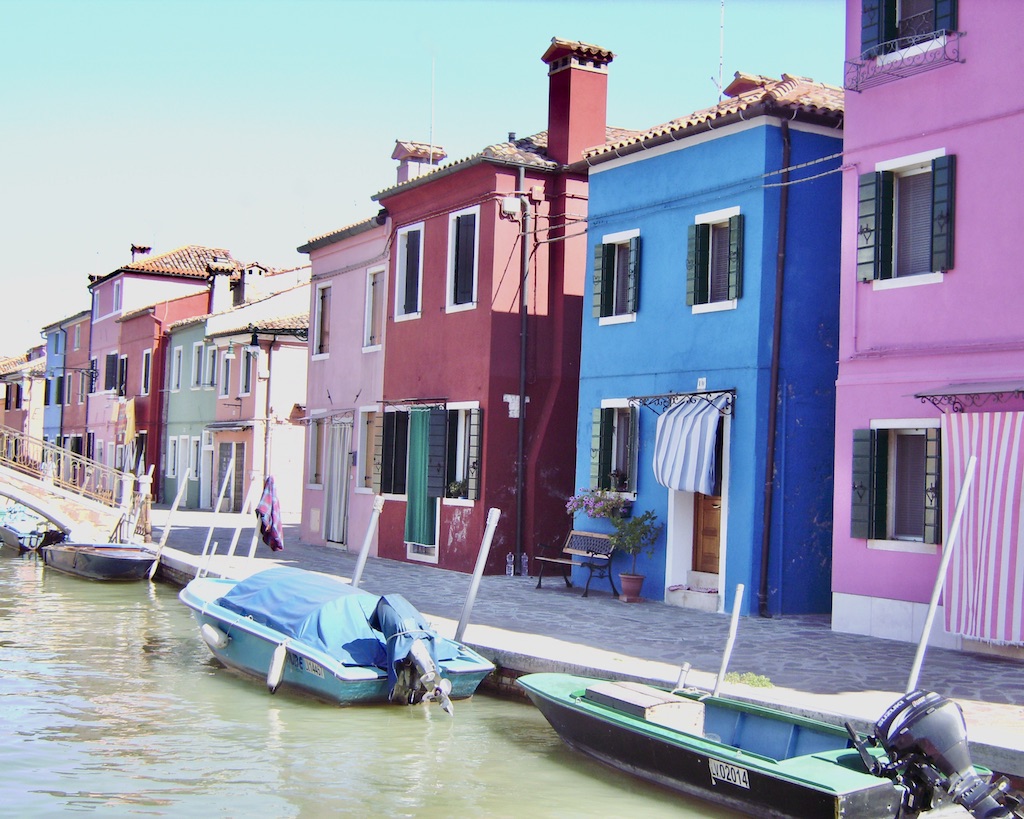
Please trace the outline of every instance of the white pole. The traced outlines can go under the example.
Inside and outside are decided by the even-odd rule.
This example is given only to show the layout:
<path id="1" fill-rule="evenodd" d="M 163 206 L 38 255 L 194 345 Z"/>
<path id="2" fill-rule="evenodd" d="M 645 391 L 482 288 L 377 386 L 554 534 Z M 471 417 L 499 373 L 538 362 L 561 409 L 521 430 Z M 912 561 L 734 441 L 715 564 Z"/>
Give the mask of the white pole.
<path id="1" fill-rule="evenodd" d="M 249 489 L 244 500 L 241 512 L 236 514 L 235 523 L 235 529 L 227 553 L 227 557 L 234 557 L 237 545 L 240 539 L 241 530 L 245 527 L 248 513 L 254 510 L 257 503 L 256 498 L 257 493 L 261 493 L 262 489 L 254 479 L 250 485 Z M 255 525 L 258 530 L 258 522 Z"/>
<path id="2" fill-rule="evenodd" d="M 730 625 L 730 629 L 726 647 L 713 691 L 713 695 L 717 697 L 719 693 L 721 685 L 724 679 L 736 636 L 738 623 L 738 619 L 744 588 L 744 584 L 737 584 Z"/>
<path id="3" fill-rule="evenodd" d="M 221 510 L 221 506 L 228 486 L 233 479 L 234 475 L 234 457 L 228 461 L 228 466 L 225 472 L 216 502 L 214 506 L 213 513 L 211 517 L 212 523 L 208 531 L 201 555 L 201 556 L 206 557 Z"/>
<path id="4" fill-rule="evenodd" d="M 486 526 L 470 588 L 455 635 L 456 642 L 461 642 L 472 609 L 488 555 L 495 528 L 500 517 L 500 510 L 496 508 L 491 508 L 488 513 Z"/>
<path id="5" fill-rule="evenodd" d="M 354 588 L 358 588 L 368 556 L 374 533 L 377 530 L 378 520 L 384 505 L 384 498 L 378 494 L 374 499 L 371 516 L 363 543 L 358 556 L 357 563 L 351 582 L 351 584 Z"/>
<path id="6" fill-rule="evenodd" d="M 976 467 L 977 458 L 972 454 L 968 459 L 953 518 L 947 536 L 947 541 L 943 547 L 942 557 L 931 600 L 905 693 L 909 693 L 916 689 L 919 675 L 936 611 L 939 597 L 943 587 L 948 568 L 955 546 L 963 510 Z"/>

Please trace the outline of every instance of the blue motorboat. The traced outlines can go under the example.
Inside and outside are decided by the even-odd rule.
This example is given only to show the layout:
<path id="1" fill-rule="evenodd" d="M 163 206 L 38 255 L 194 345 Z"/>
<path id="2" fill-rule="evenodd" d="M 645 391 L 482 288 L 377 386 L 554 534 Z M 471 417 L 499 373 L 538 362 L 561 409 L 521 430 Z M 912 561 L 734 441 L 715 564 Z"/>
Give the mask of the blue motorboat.
<path id="1" fill-rule="evenodd" d="M 193 612 L 205 642 L 219 662 L 246 675 L 264 679 L 272 694 L 281 687 L 340 704 L 397 702 L 402 704 L 435 701 L 451 713 L 451 700 L 470 697 L 495 666 L 465 645 L 438 635 L 409 601 L 397 594 L 377 595 L 362 591 L 337 578 L 293 567 L 274 567 L 242 580 L 206 577 L 191 580 L 178 596 Z"/>

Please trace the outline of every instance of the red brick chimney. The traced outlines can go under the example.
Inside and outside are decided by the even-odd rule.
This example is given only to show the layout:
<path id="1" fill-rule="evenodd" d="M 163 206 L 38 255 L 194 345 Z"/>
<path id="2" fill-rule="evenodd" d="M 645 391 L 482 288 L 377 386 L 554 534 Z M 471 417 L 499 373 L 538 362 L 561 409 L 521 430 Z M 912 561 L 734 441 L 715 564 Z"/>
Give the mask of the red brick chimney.
<path id="1" fill-rule="evenodd" d="M 611 52 L 596 45 L 553 38 L 550 46 L 541 58 L 549 68 L 548 155 L 554 160 L 563 164 L 571 164 L 581 160 L 583 150 L 606 142 L 607 66 L 616 56 Z"/>

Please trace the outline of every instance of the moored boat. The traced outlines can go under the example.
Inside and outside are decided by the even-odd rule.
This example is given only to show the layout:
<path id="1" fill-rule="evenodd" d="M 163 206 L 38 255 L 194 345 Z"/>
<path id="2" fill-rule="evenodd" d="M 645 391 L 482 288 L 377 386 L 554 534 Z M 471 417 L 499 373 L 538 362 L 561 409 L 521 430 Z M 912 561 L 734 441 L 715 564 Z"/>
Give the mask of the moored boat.
<path id="1" fill-rule="evenodd" d="M 469 697 L 495 666 L 464 644 L 439 636 L 409 602 L 397 594 L 379 596 L 355 588 L 337 578 L 292 567 L 278 567 L 261 571 L 244 580 L 204 577 L 193 580 L 178 594 L 182 602 L 192 610 L 206 644 L 217 659 L 230 668 L 266 681 L 269 690 L 288 689 L 340 704 L 384 702 L 414 703 L 435 700 L 450 711 L 450 700 Z"/>
<path id="2" fill-rule="evenodd" d="M 57 543 L 39 547 L 45 565 L 59 571 L 84 578 L 98 580 L 139 580 L 146 576 L 155 558 L 154 552 L 140 545 L 113 543 Z"/>
<path id="3" fill-rule="evenodd" d="M 1001 788 L 986 782 L 988 772 L 971 766 L 960 707 L 936 694 L 914 691 L 889 708 L 876 728 L 876 736 L 861 737 L 851 730 L 766 707 L 694 690 L 670 691 L 638 683 L 609 681 L 556 673 L 523 675 L 518 682 L 567 745 L 613 767 L 670 788 L 758 817 L 857 817 L 875 819 L 956 812 L 963 816 L 963 806 L 979 817 L 1018 817 Z"/>

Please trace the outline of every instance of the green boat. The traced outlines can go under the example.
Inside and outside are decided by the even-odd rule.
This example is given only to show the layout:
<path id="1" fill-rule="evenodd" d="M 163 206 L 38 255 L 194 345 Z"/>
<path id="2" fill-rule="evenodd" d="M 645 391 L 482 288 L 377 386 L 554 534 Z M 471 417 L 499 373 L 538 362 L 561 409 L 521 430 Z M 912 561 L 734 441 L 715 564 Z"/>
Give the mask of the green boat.
<path id="1" fill-rule="evenodd" d="M 966 729 L 958 705 L 935 694 L 919 691 L 906 695 L 885 712 L 873 736 L 777 710 L 691 689 L 673 692 L 640 683 L 609 681 L 557 673 L 540 673 L 523 676 L 517 681 L 562 739 L 571 747 L 606 764 L 656 783 L 757 817 L 860 817 L 875 819 L 969 811 L 977 817 L 1015 817 L 1014 802 L 999 785 L 988 784 L 989 772 L 973 767 L 967 755 Z"/>

